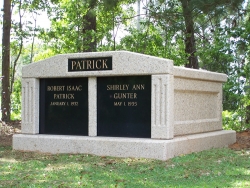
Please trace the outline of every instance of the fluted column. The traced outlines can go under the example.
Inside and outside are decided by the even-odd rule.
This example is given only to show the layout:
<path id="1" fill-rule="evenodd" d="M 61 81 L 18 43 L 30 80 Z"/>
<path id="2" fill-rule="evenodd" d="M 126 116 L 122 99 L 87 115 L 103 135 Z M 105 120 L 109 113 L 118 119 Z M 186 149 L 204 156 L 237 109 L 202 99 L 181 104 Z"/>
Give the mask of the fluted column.
<path id="1" fill-rule="evenodd" d="M 173 108 L 174 100 L 173 81 L 174 83 L 173 75 L 167 74 L 165 75 L 152 75 L 152 87 L 151 106 L 152 104 L 151 111 L 151 138 L 160 139 L 172 139 L 173 137 L 174 121 L 174 110 Z"/>
<path id="2" fill-rule="evenodd" d="M 23 78 L 22 81 L 22 129 L 21 128 L 22 133 L 32 134 L 36 134 L 39 133 L 39 80 L 34 78 Z"/>

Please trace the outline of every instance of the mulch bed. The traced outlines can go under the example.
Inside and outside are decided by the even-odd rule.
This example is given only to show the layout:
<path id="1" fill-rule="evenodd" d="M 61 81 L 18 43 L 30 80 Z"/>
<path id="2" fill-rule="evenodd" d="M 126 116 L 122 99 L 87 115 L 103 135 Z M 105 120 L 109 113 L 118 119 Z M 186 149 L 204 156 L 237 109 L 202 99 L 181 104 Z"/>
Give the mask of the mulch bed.
<path id="1" fill-rule="evenodd" d="M 236 133 L 236 143 L 233 144 L 228 147 L 234 150 L 241 150 L 250 149 L 250 130 L 246 130 L 241 132 Z"/>

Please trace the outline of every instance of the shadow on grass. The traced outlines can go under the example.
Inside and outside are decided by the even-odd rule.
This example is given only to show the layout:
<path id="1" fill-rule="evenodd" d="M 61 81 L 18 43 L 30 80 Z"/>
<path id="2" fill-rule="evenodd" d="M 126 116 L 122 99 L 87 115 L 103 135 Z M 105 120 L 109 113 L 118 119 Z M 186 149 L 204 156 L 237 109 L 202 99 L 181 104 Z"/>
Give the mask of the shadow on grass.
<path id="1" fill-rule="evenodd" d="M 11 147 L 0 147 L 0 187 L 93 187 L 161 187 L 245 187 L 250 186 L 250 153 L 246 151 L 236 152 L 229 149 L 215 149 L 176 157 L 166 161 L 136 158 L 124 158 L 104 157 L 82 154 L 62 154 L 54 155 L 31 152 L 27 152 L 13 151 Z"/>

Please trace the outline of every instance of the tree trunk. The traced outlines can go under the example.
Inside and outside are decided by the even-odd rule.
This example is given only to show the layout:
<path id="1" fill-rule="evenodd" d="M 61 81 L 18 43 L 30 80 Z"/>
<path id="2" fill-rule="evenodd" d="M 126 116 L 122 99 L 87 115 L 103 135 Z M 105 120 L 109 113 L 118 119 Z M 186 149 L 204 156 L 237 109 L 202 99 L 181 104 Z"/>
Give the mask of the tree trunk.
<path id="1" fill-rule="evenodd" d="M 82 44 L 83 48 L 82 51 L 85 52 L 95 52 L 96 50 L 97 45 L 96 34 L 96 15 L 95 8 L 97 5 L 98 1 L 96 0 L 88 0 L 82 2 L 88 3 L 88 10 L 86 14 L 86 15 L 83 16 L 83 22 L 82 35 L 83 33 Z"/>
<path id="2" fill-rule="evenodd" d="M 35 26 L 34 24 L 34 29 L 32 39 L 31 50 L 30 59 L 30 63 L 34 62 L 33 61 L 34 53 L 34 45 L 36 32 L 37 24 L 37 13 L 35 13 L 35 17 L 33 17 L 35 24 L 34 22 Z"/>
<path id="3" fill-rule="evenodd" d="M 22 36 L 18 39 L 20 40 L 20 44 L 19 51 L 15 60 L 14 60 L 12 68 L 11 66 L 10 77 L 10 95 L 12 94 L 13 90 L 13 89 L 15 78 L 16 69 L 17 63 L 21 55 L 23 46 L 23 36 Z M 22 33 L 22 19 L 23 15 L 21 15 L 21 12 L 22 0 L 20 0 L 19 3 L 19 32 Z"/>
<path id="4" fill-rule="evenodd" d="M 188 59 L 189 63 L 186 64 L 185 67 L 197 69 L 199 68 L 197 55 L 195 55 L 196 51 L 196 44 L 194 34 L 194 25 L 192 11 L 192 7 L 189 5 L 190 1 L 191 0 L 181 0 L 182 7 L 183 11 L 183 14 L 185 22 L 185 51 L 187 55 L 188 53 Z"/>
<path id="5" fill-rule="evenodd" d="M 246 107 L 246 124 L 250 124 L 250 105 L 249 105 L 247 106 Z"/>
<path id="6" fill-rule="evenodd" d="M 96 18 L 95 11 L 91 9 L 90 9 L 84 17 L 83 28 L 83 52 L 95 52 L 96 50 L 96 36 L 91 34 L 96 33 Z"/>
<path id="7" fill-rule="evenodd" d="M 10 84 L 9 80 L 10 76 L 10 39 L 11 19 L 11 0 L 4 0 L 3 25 L 2 45 L 2 77 L 3 75 L 2 83 L 2 99 L 1 97 L 2 120 L 8 122 L 10 121 L 10 89 L 9 91 Z"/>

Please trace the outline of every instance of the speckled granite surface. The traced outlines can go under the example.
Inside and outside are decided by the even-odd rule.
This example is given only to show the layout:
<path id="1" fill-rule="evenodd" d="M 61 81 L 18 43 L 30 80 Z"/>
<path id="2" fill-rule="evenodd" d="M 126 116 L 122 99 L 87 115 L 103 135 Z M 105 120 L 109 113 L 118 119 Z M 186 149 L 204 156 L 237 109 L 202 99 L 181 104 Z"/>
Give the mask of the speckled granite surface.
<path id="1" fill-rule="evenodd" d="M 139 55 L 136 53 L 124 51 L 111 51 L 109 52 L 101 52 L 83 53 L 79 53 L 58 55 L 45 60 L 30 64 L 24 67 L 22 71 L 22 78 L 42 78 L 65 77 L 82 77 L 97 76 L 128 75 L 143 75 L 162 74 L 173 73 L 173 61 L 146 55 Z M 105 71 L 98 71 L 76 72 L 68 72 L 68 58 L 78 58 L 101 57 L 108 57 L 112 55 L 113 61 L 113 70 Z"/>
<path id="2" fill-rule="evenodd" d="M 102 156 L 127 157 L 147 158 L 163 160 L 166 160 L 173 157 L 181 155 L 213 148 L 224 147 L 235 142 L 236 138 L 234 131 L 214 131 L 214 132 L 198 134 L 176 137 L 170 140 L 145 139 L 141 138 L 128 138 L 106 137 L 71 136 L 47 135 L 32 135 L 18 134 L 13 136 L 13 150 L 36 151 L 50 153 L 79 153 L 92 154 Z"/>

